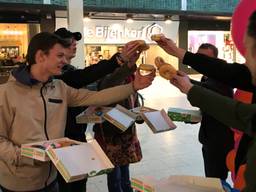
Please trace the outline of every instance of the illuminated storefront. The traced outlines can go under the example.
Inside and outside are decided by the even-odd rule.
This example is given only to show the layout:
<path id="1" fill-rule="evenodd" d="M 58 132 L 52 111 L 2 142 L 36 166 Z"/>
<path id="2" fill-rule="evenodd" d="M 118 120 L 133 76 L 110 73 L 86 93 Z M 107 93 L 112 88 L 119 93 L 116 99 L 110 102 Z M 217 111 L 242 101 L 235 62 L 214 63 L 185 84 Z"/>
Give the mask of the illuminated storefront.
<path id="1" fill-rule="evenodd" d="M 92 19 L 88 22 L 84 22 L 84 42 L 85 46 L 84 48 L 86 57 L 85 60 L 87 65 L 91 65 L 97 63 L 101 59 L 108 59 L 114 54 L 119 51 L 121 51 L 124 44 L 130 41 L 140 39 L 144 40 L 150 45 L 150 49 L 143 53 L 138 61 L 138 64 L 143 63 L 154 64 L 154 60 L 156 56 L 161 56 L 165 58 L 167 62 L 171 62 L 174 66 L 178 67 L 178 63 L 175 58 L 167 54 L 152 41 L 151 42 L 150 36 L 153 34 L 163 33 L 166 36 L 176 40 L 178 39 L 178 32 L 179 22 L 177 21 L 167 24 L 163 21 L 135 21 L 132 23 L 128 23 L 124 20 L 106 20 Z M 67 20 L 62 18 L 56 18 L 56 29 L 62 27 L 67 27 Z"/>
<path id="2" fill-rule="evenodd" d="M 192 52 L 197 52 L 199 46 L 203 43 L 210 43 L 216 46 L 217 47 L 219 52 L 218 57 L 225 60 L 230 63 L 236 62 L 240 63 L 244 63 L 245 61 L 244 59 L 236 49 L 232 39 L 231 32 L 229 31 L 213 31 L 192 30 L 188 31 L 188 50 Z"/>
<path id="3" fill-rule="evenodd" d="M 28 42 L 28 24 L 11 24 L 5 23 L 7 24 L 0 24 L 0 62 L 7 64 L 6 62 L 14 60 L 20 60 L 24 59 L 27 50 Z"/>

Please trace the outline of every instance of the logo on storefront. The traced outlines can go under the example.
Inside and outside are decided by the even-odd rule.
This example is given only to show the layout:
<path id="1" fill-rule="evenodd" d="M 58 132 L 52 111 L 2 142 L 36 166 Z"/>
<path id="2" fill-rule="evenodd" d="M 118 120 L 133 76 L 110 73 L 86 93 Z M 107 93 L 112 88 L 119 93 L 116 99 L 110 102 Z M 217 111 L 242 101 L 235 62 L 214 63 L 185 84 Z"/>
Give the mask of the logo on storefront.
<path id="1" fill-rule="evenodd" d="M 85 37 L 90 39 L 92 38 L 101 39 L 107 42 L 111 42 L 109 41 L 115 42 L 119 42 L 128 41 L 136 39 L 143 39 L 147 41 L 151 41 L 150 37 L 153 34 L 163 33 L 163 27 L 156 23 L 155 23 L 141 27 L 138 29 L 138 27 L 134 25 L 130 27 L 125 25 L 115 23 L 115 24 L 100 26 L 89 27 L 85 27 L 85 32 L 84 30 Z"/>
<path id="2" fill-rule="evenodd" d="M 152 23 L 154 24 L 145 27 L 146 32 L 145 39 L 148 38 L 146 39 L 151 40 L 151 36 L 154 34 L 158 34 L 163 33 L 163 28 L 159 25 L 155 23 Z"/>

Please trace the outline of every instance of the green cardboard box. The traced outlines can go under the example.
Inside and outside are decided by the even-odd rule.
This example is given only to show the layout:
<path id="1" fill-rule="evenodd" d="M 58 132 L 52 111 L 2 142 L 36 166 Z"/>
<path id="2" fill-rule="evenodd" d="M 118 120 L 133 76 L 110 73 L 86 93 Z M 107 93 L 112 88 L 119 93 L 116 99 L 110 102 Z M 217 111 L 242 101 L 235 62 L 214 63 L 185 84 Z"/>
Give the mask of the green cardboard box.
<path id="1" fill-rule="evenodd" d="M 200 110 L 192 110 L 177 108 L 169 108 L 168 111 L 168 115 L 172 121 L 189 122 L 200 122 L 202 118 Z"/>

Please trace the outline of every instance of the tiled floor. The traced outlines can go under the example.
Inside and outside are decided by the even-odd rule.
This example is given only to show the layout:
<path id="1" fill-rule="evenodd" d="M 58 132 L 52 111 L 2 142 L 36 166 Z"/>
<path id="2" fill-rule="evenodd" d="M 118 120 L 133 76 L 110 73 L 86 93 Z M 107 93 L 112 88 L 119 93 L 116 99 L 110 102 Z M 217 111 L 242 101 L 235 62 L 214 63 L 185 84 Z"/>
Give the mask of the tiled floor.
<path id="1" fill-rule="evenodd" d="M 178 126 L 175 130 L 157 134 L 153 134 L 149 128 L 144 124 L 137 126 L 138 133 L 143 153 L 143 159 L 141 162 L 130 165 L 131 176 L 137 176 L 146 175 L 153 176 L 160 179 L 171 175 L 180 174 L 204 176 L 202 157 L 201 154 L 201 146 L 197 139 L 199 124 L 187 124 L 174 122 Z M 145 104 L 146 106 L 158 109 L 168 109 L 168 107 L 177 107 L 192 108 L 186 99 L 186 97 L 164 79 L 157 77 L 154 81 L 152 86 L 142 91 L 141 92 L 145 98 Z M 107 192 L 106 181 L 106 176 L 99 176 L 94 178 L 90 178 L 87 186 L 88 192 Z M 197 75 L 196 79 L 198 79 Z"/>

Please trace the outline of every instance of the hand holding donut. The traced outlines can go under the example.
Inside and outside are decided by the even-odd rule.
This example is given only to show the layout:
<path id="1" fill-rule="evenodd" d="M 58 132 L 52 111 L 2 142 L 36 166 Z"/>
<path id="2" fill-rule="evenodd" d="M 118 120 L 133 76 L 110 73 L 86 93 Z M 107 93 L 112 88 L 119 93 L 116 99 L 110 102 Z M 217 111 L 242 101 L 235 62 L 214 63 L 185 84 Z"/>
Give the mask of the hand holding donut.
<path id="1" fill-rule="evenodd" d="M 149 47 L 144 40 L 136 40 L 126 43 L 125 45 L 120 56 L 124 62 L 128 62 L 128 66 L 131 67 L 135 64 L 139 57 L 141 52 L 146 50 L 150 48 Z"/>
<path id="2" fill-rule="evenodd" d="M 160 38 L 165 36 L 162 34 L 153 34 L 151 37 L 152 42 L 153 41 L 157 41 L 156 42 L 161 40 L 162 39 Z"/>

